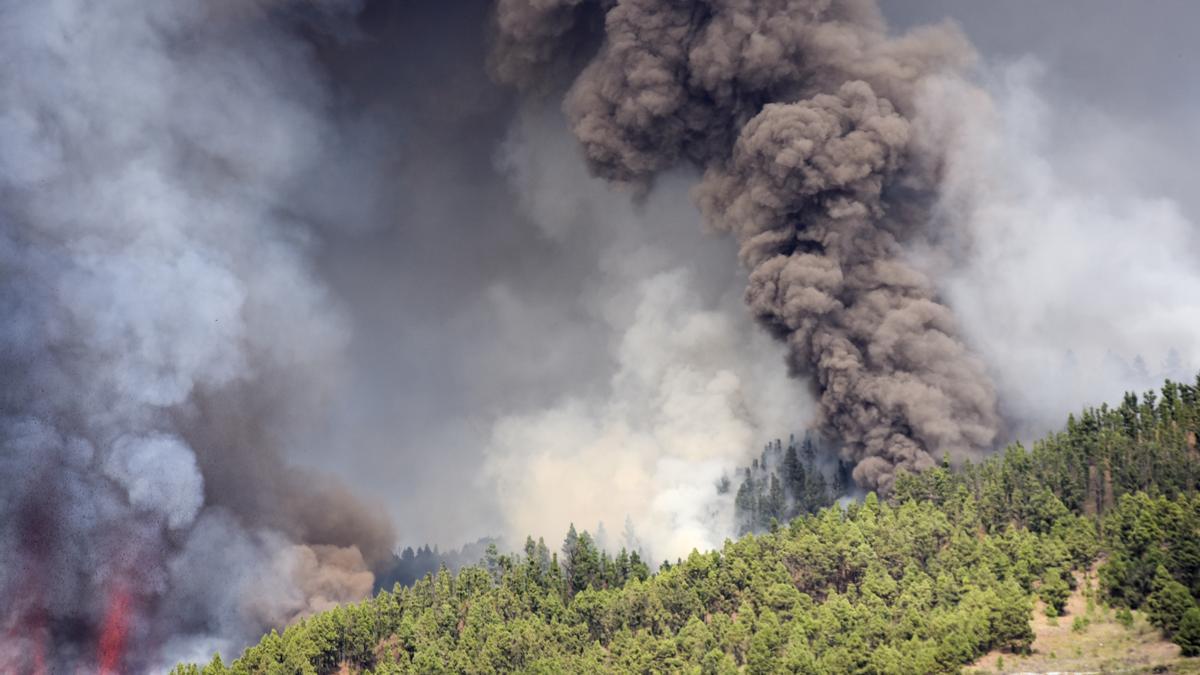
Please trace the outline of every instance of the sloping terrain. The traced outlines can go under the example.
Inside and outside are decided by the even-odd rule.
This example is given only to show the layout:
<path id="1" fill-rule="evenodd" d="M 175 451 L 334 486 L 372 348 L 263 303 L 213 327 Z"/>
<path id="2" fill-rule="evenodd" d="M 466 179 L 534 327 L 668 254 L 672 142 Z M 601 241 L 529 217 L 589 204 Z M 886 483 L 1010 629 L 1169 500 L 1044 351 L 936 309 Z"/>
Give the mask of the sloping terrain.
<path id="1" fill-rule="evenodd" d="M 1094 569 L 1090 575 L 1076 574 L 1076 588 L 1069 598 L 1064 616 L 1050 618 L 1045 615 L 1045 603 L 1036 601 L 1031 625 L 1035 635 L 1030 654 L 1022 655 L 992 651 L 964 670 L 967 674 L 1003 673 L 1200 673 L 1200 660 L 1181 658 L 1179 646 L 1165 640 L 1158 629 L 1150 625 L 1142 611 L 1132 610 L 1133 624 L 1127 628 L 1117 621 L 1115 611 L 1095 601 Z M 1083 619 L 1086 623 L 1082 630 L 1075 630 L 1076 619 Z"/>
<path id="2" fill-rule="evenodd" d="M 1200 387 L 1167 382 L 1161 391 L 1128 396 L 1119 407 L 1087 410 L 1030 449 L 1015 444 L 982 463 L 901 475 L 886 499 L 870 493 L 860 502 L 831 506 L 725 543 L 721 549 L 662 564 L 653 574 L 634 552 L 608 553 L 572 527 L 559 553 L 530 538 L 522 553 L 505 555 L 490 546 L 480 564 L 452 573 L 444 568 L 408 586 L 397 585 L 372 599 L 317 614 L 264 637 L 227 668 L 218 660 L 205 667 L 180 665 L 177 675 L 276 673 L 742 673 L 880 674 L 981 672 L 1200 672 L 1200 659 L 1183 657 L 1175 643 L 1200 650 L 1200 463 L 1196 462 L 1195 435 L 1200 428 Z M 1048 619 L 1047 602 L 1063 615 Z"/>

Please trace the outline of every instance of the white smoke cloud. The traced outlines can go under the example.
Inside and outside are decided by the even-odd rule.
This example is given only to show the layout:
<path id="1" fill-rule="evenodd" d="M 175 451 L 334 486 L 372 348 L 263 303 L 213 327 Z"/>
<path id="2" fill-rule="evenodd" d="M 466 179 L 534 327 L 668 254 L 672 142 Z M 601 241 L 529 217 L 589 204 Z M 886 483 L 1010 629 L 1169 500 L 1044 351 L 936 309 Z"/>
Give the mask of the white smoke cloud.
<path id="1" fill-rule="evenodd" d="M 926 90 L 920 106 L 926 141 L 951 147 L 939 217 L 963 223 L 965 235 L 948 257 L 924 254 L 974 345 L 987 361 L 1019 434 L 1033 436 L 1060 425 L 1066 414 L 1082 406 L 1118 401 L 1125 390 L 1141 391 L 1159 384 L 1163 377 L 1193 379 L 1200 359 L 1200 230 L 1171 198 L 1139 187 L 1138 173 L 1144 169 L 1122 149 L 1136 142 L 1136 130 L 1125 129 L 1102 111 L 1069 104 L 1041 86 L 1041 65 L 1030 57 L 984 72 L 992 103 L 955 83 L 942 81 Z M 1073 128 L 1070 136 L 1086 139 L 1082 146 L 1061 140 L 1063 129 Z"/>
<path id="2" fill-rule="evenodd" d="M 568 243 L 582 232 L 600 238 L 599 269 L 579 301 L 607 337 L 607 350 L 590 358 L 608 366 L 608 382 L 594 391 L 582 386 L 539 409 L 510 411 L 496 419 L 486 451 L 484 483 L 496 486 L 508 535 L 519 539 L 530 533 L 556 542 L 573 521 L 579 528 L 619 527 L 629 518 L 654 559 L 684 556 L 692 549 L 712 548 L 734 533 L 731 495 L 718 495 L 716 484 L 750 459 L 765 441 L 801 429 L 812 415 L 812 404 L 801 383 L 787 376 L 782 348 L 750 322 L 732 281 L 737 273 L 727 243 L 698 231 L 699 215 L 689 200 L 686 176 L 668 177 L 639 205 L 588 176 L 557 112 L 529 107 L 517 119 L 500 159 L 524 208 L 545 236 Z M 506 304 L 521 303 L 502 291 L 494 291 Z"/>
<path id="3" fill-rule="evenodd" d="M 227 2 L 115 0 L 101 4 L 68 0 L 51 3 L 2 3 L 0 28 L 0 178 L 0 371 L 0 478 L 8 487 L 0 508 L 0 670 L 25 671 L 30 652 L 7 648 L 16 639 L 55 648 L 45 656 L 50 671 L 88 670 L 112 588 L 128 588 L 135 615 L 120 670 L 143 671 L 175 639 L 238 644 L 271 623 L 296 615 L 251 616 L 229 594 L 255 595 L 264 585 L 236 584 L 237 569 L 267 566 L 282 554 L 357 536 L 353 523 L 369 522 L 362 540 L 390 541 L 391 531 L 334 489 L 303 495 L 309 511 L 276 506 L 299 491 L 271 428 L 286 414 L 299 419 L 324 385 L 346 342 L 344 321 L 310 268 L 310 232 L 287 214 L 289 190 L 317 155 L 326 120 L 326 90 L 308 46 L 283 16 L 266 7 L 238 12 Z M 276 565 L 277 586 L 293 594 L 341 598 L 328 588 L 344 581 L 348 597 L 368 593 L 370 573 L 363 563 L 315 553 L 302 565 Z M 236 398 L 253 403 L 253 411 L 209 415 L 203 400 Z M 172 572 L 181 568 L 207 572 L 182 579 Z M 207 582 L 201 592 L 187 590 L 200 577 Z"/>
<path id="4" fill-rule="evenodd" d="M 163 434 L 143 438 L 123 437 L 115 442 L 104 463 L 105 473 L 124 487 L 132 507 L 148 509 L 160 514 L 170 528 L 175 529 L 191 524 L 203 502 L 203 480 L 197 467 L 193 451 L 178 439 Z"/>
<path id="5" fill-rule="evenodd" d="M 488 456 L 488 473 L 497 481 L 511 534 L 531 533 L 555 540 L 571 522 L 590 528 L 602 522 L 613 526 L 630 518 L 656 557 L 681 557 L 693 548 L 710 549 L 735 532 L 730 501 L 716 492 L 716 483 L 746 461 L 764 440 L 796 428 L 805 411 L 802 394 L 780 366 L 783 356 L 764 336 L 742 329 L 743 321 L 727 308 L 706 308 L 688 288 L 693 278 L 678 268 L 638 282 L 628 292 L 638 303 L 631 324 L 609 326 L 617 337 L 616 366 L 609 391 L 596 398 L 566 398 L 547 410 L 504 417 L 496 425 Z"/>

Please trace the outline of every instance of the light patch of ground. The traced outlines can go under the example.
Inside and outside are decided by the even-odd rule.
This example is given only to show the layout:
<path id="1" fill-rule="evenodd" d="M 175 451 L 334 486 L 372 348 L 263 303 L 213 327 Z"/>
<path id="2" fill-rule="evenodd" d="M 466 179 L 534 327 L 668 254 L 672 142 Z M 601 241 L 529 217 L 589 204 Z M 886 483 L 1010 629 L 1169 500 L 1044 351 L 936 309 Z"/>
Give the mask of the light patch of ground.
<path id="1" fill-rule="evenodd" d="M 1200 658 L 1181 658 L 1179 647 L 1163 639 L 1159 631 L 1148 623 L 1141 612 L 1134 612 L 1134 625 L 1127 629 L 1115 620 L 1115 610 L 1103 607 L 1098 600 L 1089 607 L 1086 591 L 1096 578 L 1094 572 L 1086 578 L 1081 574 L 1076 575 L 1077 587 L 1070 597 L 1064 615 L 1053 619 L 1046 617 L 1041 601 L 1035 603 L 1032 626 L 1036 637 L 1030 656 L 995 652 L 989 653 L 963 671 L 969 673 L 1200 673 Z M 1089 623 L 1082 632 L 1073 632 L 1072 627 L 1075 617 L 1084 617 Z"/>

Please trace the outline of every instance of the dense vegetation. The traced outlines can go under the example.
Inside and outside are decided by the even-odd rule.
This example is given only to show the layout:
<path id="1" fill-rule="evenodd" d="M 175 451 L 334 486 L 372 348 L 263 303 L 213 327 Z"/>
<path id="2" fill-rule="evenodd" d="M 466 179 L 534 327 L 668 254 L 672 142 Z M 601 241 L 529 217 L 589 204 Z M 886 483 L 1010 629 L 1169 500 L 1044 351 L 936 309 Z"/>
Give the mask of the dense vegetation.
<path id="1" fill-rule="evenodd" d="M 231 665 L 179 666 L 174 673 L 331 673 L 342 667 L 379 673 L 493 672 L 900 673 L 953 672 L 990 650 L 1026 651 L 1033 637 L 1029 621 L 1034 596 L 1042 598 L 1049 614 L 1060 610 L 1078 571 L 1099 562 L 1099 586 L 1107 603 L 1120 608 L 1139 608 L 1188 654 L 1200 653 L 1200 464 L 1195 442 L 1200 426 L 1200 378 L 1194 386 L 1169 383 L 1158 393 L 1127 397 L 1119 407 L 1089 410 L 1031 449 L 1016 445 L 982 464 L 951 469 L 947 464 L 917 476 L 902 476 L 886 501 L 869 494 L 863 502 L 809 513 L 802 499 L 782 502 L 800 517 L 727 543 L 720 551 L 693 554 L 652 574 L 633 554 L 603 554 L 587 533 L 569 533 L 561 555 L 530 539 L 521 555 L 500 555 L 492 546 L 482 563 L 452 574 L 443 569 L 407 587 L 399 585 L 367 601 L 325 612 L 265 637 Z"/>
<path id="2" fill-rule="evenodd" d="M 408 586 L 428 575 L 434 574 L 444 567 L 453 573 L 464 567 L 481 561 L 490 546 L 496 542 L 490 538 L 483 538 L 476 541 L 446 552 L 427 545 L 416 548 L 408 547 L 398 554 L 394 554 L 390 565 L 384 571 L 377 575 L 376 584 L 376 591 L 390 589 L 397 584 Z"/>
<path id="3" fill-rule="evenodd" d="M 846 476 L 845 467 L 839 463 L 831 470 L 832 486 L 816 460 L 820 446 L 813 433 L 808 433 L 799 445 L 793 436 L 785 448 L 779 439 L 765 446 L 760 456 L 742 471 L 741 482 L 735 497 L 735 517 L 740 535 L 769 529 L 773 520 L 777 523 L 785 522 L 804 514 L 812 514 L 832 504 L 835 496 L 843 493 Z M 722 492 L 729 487 L 723 482 L 719 488 Z"/>

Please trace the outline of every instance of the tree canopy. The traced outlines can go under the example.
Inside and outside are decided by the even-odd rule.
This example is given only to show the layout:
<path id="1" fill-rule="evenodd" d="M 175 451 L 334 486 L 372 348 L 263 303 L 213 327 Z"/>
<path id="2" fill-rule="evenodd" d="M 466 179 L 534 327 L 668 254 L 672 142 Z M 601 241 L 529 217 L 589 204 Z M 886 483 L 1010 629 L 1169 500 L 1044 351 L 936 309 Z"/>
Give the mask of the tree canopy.
<path id="1" fill-rule="evenodd" d="M 1019 653 L 1030 647 L 1032 599 L 1040 596 L 1055 614 L 1063 610 L 1073 573 L 1104 557 L 1099 579 L 1104 601 L 1121 608 L 1141 609 L 1190 655 L 1200 650 L 1200 464 L 1195 440 L 1200 426 L 1200 380 L 1194 387 L 1168 382 L 1160 392 L 1126 396 L 1120 407 L 1088 410 L 1069 419 L 1066 428 L 1027 449 L 1018 443 L 980 464 L 951 468 L 948 463 L 918 475 L 901 475 L 886 499 L 873 494 L 844 507 L 831 504 L 825 476 L 799 443 L 773 444 L 746 473 L 735 497 L 748 530 L 762 530 L 764 513 L 778 525 L 725 542 L 720 551 L 696 552 L 652 573 L 637 551 L 605 552 L 588 532 L 571 528 L 559 551 L 530 538 L 521 553 L 503 554 L 490 545 L 482 562 L 452 572 L 444 566 L 407 585 L 398 583 L 371 599 L 321 613 L 269 634 L 226 667 L 218 657 L 206 665 L 179 665 L 175 675 L 365 672 L 378 673 L 620 672 L 765 673 L 952 673 L 994 648 Z"/>

